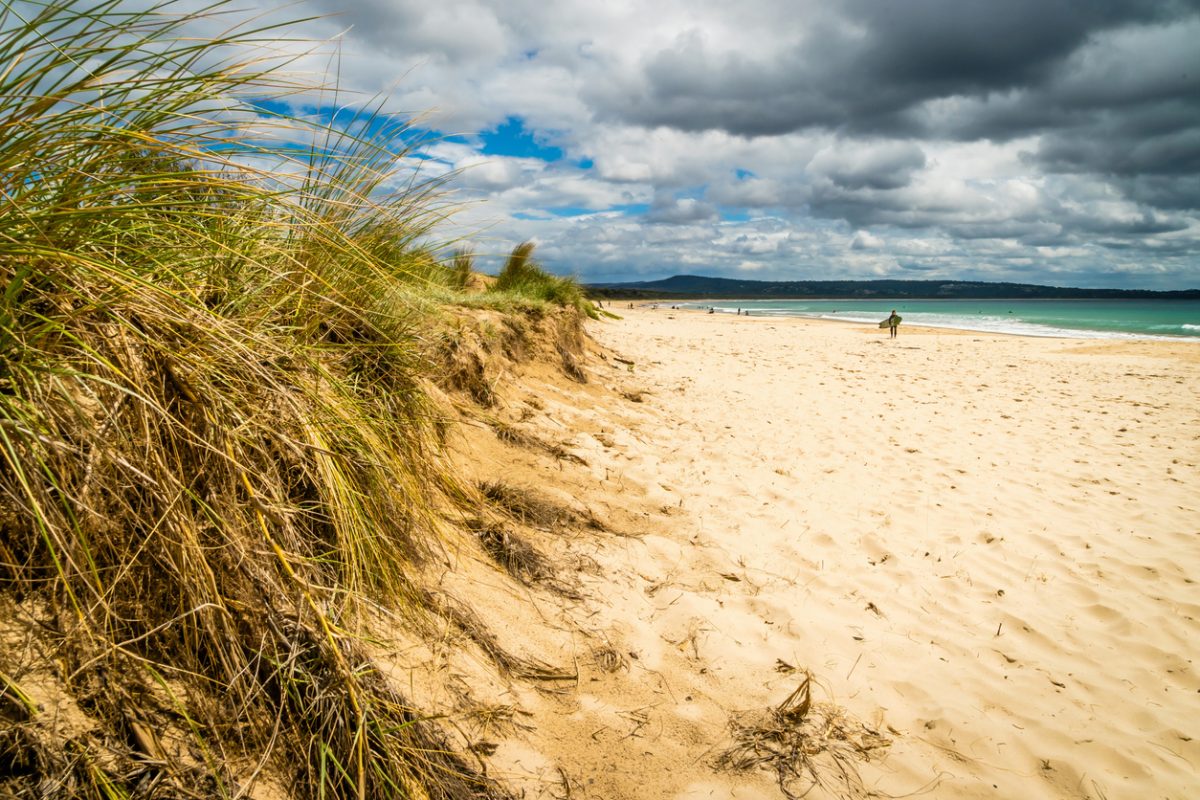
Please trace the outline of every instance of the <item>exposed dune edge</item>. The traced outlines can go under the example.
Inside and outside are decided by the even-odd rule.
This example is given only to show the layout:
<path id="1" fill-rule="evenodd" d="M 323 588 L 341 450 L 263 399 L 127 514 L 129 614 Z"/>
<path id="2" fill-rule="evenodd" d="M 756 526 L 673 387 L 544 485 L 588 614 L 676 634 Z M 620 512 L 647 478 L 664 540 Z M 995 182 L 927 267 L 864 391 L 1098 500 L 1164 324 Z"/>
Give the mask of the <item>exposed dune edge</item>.
<path id="1" fill-rule="evenodd" d="M 541 517 L 528 510 L 501 519 L 498 528 L 545 556 L 553 572 L 521 582 L 502 574 L 474 547 L 450 548 L 439 586 L 484 617 L 501 648 L 545 671 L 532 679 L 467 649 L 391 654 L 399 683 L 422 673 L 490 774 L 526 797 L 682 798 L 778 797 L 804 789 L 801 774 L 782 787 L 771 764 L 737 773 L 720 767 L 736 726 L 761 721 L 813 674 L 812 699 L 844 715 L 868 760 L 855 759 L 858 786 L 839 785 L 830 769 L 810 797 L 929 792 L 938 797 L 1185 797 L 1200 781 L 1193 637 L 1200 606 L 1196 589 L 1200 350 L 1187 343 L 1104 344 L 902 329 L 899 340 L 863 326 L 636 309 L 617 320 L 590 324 L 585 384 L 542 362 L 513 363 L 489 409 L 467 409 L 450 442 L 474 480 L 511 487 L 510 507 L 531 496 L 545 501 Z"/>

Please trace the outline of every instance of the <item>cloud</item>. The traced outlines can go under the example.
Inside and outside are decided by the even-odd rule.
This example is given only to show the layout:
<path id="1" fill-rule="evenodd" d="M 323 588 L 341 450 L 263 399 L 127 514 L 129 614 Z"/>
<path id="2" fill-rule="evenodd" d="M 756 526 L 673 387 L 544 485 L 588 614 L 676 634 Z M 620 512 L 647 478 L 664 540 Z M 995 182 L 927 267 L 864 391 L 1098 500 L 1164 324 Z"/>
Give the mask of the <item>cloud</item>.
<path id="1" fill-rule="evenodd" d="M 718 215 L 716 208 L 710 204 L 694 198 L 657 198 L 646 214 L 647 221 L 657 223 L 678 224 L 716 221 Z"/>
<path id="2" fill-rule="evenodd" d="M 882 238 L 873 235 L 867 231 L 859 231 L 855 235 L 850 245 L 850 250 L 868 250 L 877 249 L 883 246 L 885 242 Z"/>
<path id="3" fill-rule="evenodd" d="M 866 142 L 839 142 L 835 147 L 824 149 L 817 154 L 809 165 L 809 173 L 827 177 L 835 184 L 846 189 L 896 189 L 910 184 L 913 173 L 923 168 L 926 162 L 924 153 L 919 146 L 910 142 L 885 142 L 878 144 Z"/>
<path id="4" fill-rule="evenodd" d="M 337 65 L 340 94 L 309 92 L 294 99 L 305 113 L 384 95 L 385 110 L 403 115 L 428 113 L 418 124 L 462 137 L 432 146 L 428 171 L 459 170 L 454 182 L 465 203 L 451 230 L 482 231 L 485 260 L 524 238 L 537 237 L 543 260 L 553 269 L 595 279 L 666 275 L 683 270 L 733 274 L 750 268 L 762 278 L 874 277 L 888 274 L 1028 280 L 1089 285 L 1200 286 L 1200 16 L 1196 0 L 905 0 L 744 0 L 735 4 L 683 0 L 625 3 L 446 0 L 433 6 L 412 0 L 302 1 L 291 13 L 333 13 L 296 31 L 330 41 L 306 56 L 305 46 L 280 38 L 276 54 L 298 56 L 294 69 L 315 74 Z M 485 154 L 486 132 L 510 123 L 544 146 L 516 155 Z"/>
<path id="5" fill-rule="evenodd" d="M 430 4 L 411 0 L 356 0 L 350 4 L 328 0 L 313 0 L 312 5 L 317 12 L 329 15 L 329 21 L 350 31 L 366 52 L 388 56 L 415 57 L 461 66 L 476 63 L 489 64 L 502 57 L 511 49 L 513 36 L 512 26 L 498 18 L 498 10 L 471 0 Z"/>
<path id="6" fill-rule="evenodd" d="M 586 95 L 599 116 L 648 127 L 663 126 L 689 131 L 716 129 L 747 136 L 774 135 L 816 127 L 861 133 L 928 133 L 933 118 L 922 113 L 924 104 L 960 97 L 985 102 L 996 93 L 1039 90 L 1048 85 L 1076 52 L 1092 47 L 1133 26 L 1162 26 L 1195 16 L 1195 9 L 1183 3 L 1129 1 L 1080 4 L 1063 0 L 964 1 L 916 0 L 899 5 L 862 0 L 841 3 L 815 4 L 754 3 L 702 8 L 674 38 L 643 51 L 636 69 L 617 69 L 589 89 Z M 1134 42 L 1128 50 L 1142 54 L 1145 44 Z M 1177 54 L 1188 52 L 1180 42 L 1170 49 Z"/>

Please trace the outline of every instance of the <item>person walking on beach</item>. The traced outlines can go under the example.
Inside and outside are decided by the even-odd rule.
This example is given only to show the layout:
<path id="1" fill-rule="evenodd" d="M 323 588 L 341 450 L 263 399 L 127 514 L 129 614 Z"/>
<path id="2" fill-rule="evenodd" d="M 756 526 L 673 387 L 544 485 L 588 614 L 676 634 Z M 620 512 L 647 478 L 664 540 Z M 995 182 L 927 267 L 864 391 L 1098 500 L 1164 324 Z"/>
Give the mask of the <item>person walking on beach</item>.
<path id="1" fill-rule="evenodd" d="M 893 309 L 887 321 L 890 333 L 890 338 L 896 338 L 899 324 L 900 318 L 897 314 L 895 309 Z"/>

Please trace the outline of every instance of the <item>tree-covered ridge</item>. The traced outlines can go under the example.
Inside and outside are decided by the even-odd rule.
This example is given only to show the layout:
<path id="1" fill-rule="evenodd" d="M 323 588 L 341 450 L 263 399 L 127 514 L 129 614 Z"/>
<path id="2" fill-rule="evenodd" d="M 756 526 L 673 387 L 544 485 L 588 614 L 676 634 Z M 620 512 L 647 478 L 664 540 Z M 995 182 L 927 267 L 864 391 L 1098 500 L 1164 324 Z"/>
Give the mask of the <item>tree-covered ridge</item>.
<path id="1" fill-rule="evenodd" d="M 588 284 L 587 289 L 592 296 L 617 298 L 694 297 L 785 298 L 869 298 L 874 297 L 928 299 L 1100 299 L 1200 299 L 1200 290 L 1163 291 L 1076 288 L 1026 284 L 939 280 L 878 280 L 762 281 L 687 275 L 677 275 L 662 280 L 637 282 Z"/>

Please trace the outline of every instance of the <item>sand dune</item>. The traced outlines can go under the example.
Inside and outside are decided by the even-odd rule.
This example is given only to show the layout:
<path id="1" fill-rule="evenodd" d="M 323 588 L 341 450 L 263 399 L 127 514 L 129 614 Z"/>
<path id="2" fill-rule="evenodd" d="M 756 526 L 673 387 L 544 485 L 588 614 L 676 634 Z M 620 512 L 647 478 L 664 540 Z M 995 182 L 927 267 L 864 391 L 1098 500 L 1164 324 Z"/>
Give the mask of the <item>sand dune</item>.
<path id="1" fill-rule="evenodd" d="M 593 507 L 624 514 L 635 534 L 588 546 L 597 568 L 583 577 L 587 600 L 563 613 L 563 625 L 587 631 L 586 640 L 562 636 L 557 657 L 582 663 L 578 691 L 559 696 L 529 693 L 520 698 L 537 732 L 503 742 L 493 764 L 532 796 L 563 796 L 550 787 L 560 766 L 576 796 L 662 798 L 780 797 L 771 773 L 714 771 L 713 756 L 730 743 L 730 717 L 779 704 L 810 669 L 821 697 L 893 740 L 859 769 L 866 788 L 895 795 L 926 791 L 937 797 L 1190 797 L 1200 785 L 1200 678 L 1195 667 L 1200 561 L 1200 347 L 1158 342 L 1111 344 L 908 329 L 892 342 L 880 331 L 851 325 L 638 309 L 590 328 L 598 341 L 633 365 L 601 361 L 589 387 L 542 386 L 540 426 L 552 425 L 588 463 L 565 491 Z M 624 663 L 615 673 L 588 665 L 598 642 L 609 643 Z"/>

